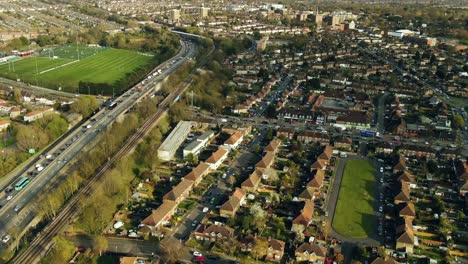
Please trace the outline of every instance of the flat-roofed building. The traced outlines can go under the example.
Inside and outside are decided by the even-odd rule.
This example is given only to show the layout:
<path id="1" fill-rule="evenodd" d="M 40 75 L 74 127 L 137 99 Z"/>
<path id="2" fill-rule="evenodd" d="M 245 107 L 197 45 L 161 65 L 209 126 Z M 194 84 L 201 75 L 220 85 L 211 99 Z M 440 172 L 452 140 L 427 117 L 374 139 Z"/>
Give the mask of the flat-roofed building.
<path id="1" fill-rule="evenodd" d="M 158 158 L 164 161 L 168 161 L 172 159 L 175 154 L 177 150 L 187 137 L 190 132 L 191 122 L 187 121 L 180 121 L 161 145 L 158 150 Z"/>
<path id="2" fill-rule="evenodd" d="M 187 145 L 183 150 L 183 156 L 184 158 L 188 156 L 189 154 L 198 155 L 201 151 L 203 148 L 207 146 L 210 140 L 214 135 L 214 131 L 207 131 L 201 135 L 194 141 Z"/>

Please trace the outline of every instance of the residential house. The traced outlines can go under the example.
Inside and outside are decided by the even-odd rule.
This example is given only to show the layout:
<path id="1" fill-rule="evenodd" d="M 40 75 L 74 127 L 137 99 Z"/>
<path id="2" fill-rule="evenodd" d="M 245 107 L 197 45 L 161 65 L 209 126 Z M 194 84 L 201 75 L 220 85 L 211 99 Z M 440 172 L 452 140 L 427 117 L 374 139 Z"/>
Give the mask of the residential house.
<path id="1" fill-rule="evenodd" d="M 216 170 L 224 161 L 228 156 L 229 150 L 225 149 L 227 148 L 219 147 L 217 151 L 212 154 L 205 162 L 209 165 L 212 170 Z"/>
<path id="2" fill-rule="evenodd" d="M 248 179 L 244 181 L 241 185 L 241 188 L 246 191 L 253 192 L 255 192 L 259 185 L 260 184 L 263 173 L 263 170 L 258 168 L 256 168 L 254 172 L 250 175 Z"/>
<path id="3" fill-rule="evenodd" d="M 307 200 L 309 201 L 306 201 L 300 215 L 295 218 L 292 222 L 292 229 L 293 229 L 299 226 L 304 226 L 306 229 L 312 222 L 312 221 L 314 210 L 314 202 L 311 200 Z"/>
<path id="4" fill-rule="evenodd" d="M 10 117 L 10 119 L 14 119 L 20 116 L 21 114 L 21 108 L 20 106 L 16 106 L 12 109 L 11 110 L 9 115 Z"/>
<path id="5" fill-rule="evenodd" d="M 285 242 L 280 240 L 274 239 L 269 239 L 268 244 L 268 250 L 266 258 L 267 261 L 280 262 L 283 257 L 284 253 L 285 246 Z"/>
<path id="6" fill-rule="evenodd" d="M 231 196 L 229 196 L 228 201 L 227 201 L 221 206 L 220 211 L 220 216 L 222 217 L 231 218 L 229 217 L 234 217 L 238 209 L 244 204 L 245 204 L 246 191 L 238 188 L 237 188 Z"/>
<path id="7" fill-rule="evenodd" d="M 464 197 L 467 192 L 468 194 L 468 164 L 464 162 L 462 162 L 462 165 L 458 167 L 461 167 L 459 175 L 459 192 L 462 197 Z"/>
<path id="8" fill-rule="evenodd" d="M 409 184 L 406 182 L 402 180 L 401 179 L 399 186 L 400 187 L 399 190 L 400 190 L 396 196 L 395 195 L 394 202 L 395 204 L 406 203 L 410 202 L 410 195 Z"/>
<path id="9" fill-rule="evenodd" d="M 336 140 L 335 141 L 334 147 L 337 149 L 341 149 L 343 150 L 350 151 L 352 146 L 352 140 L 351 138 L 346 136 L 341 136 L 343 137 L 340 137 Z"/>
<path id="10" fill-rule="evenodd" d="M 460 149 L 456 148 L 444 148 L 439 152 L 440 155 L 440 159 L 447 160 L 452 160 L 457 159 L 462 157 Z"/>
<path id="11" fill-rule="evenodd" d="M 415 157 L 420 158 L 424 157 L 433 159 L 436 158 L 436 153 L 432 147 L 428 146 L 410 145 L 406 144 L 400 147 L 400 153 L 406 157 Z"/>
<path id="12" fill-rule="evenodd" d="M 224 142 L 224 147 L 225 147 L 229 149 L 236 149 L 243 140 L 244 135 L 243 134 L 242 132 L 234 132 L 236 133 L 232 134 L 230 138 Z"/>
<path id="13" fill-rule="evenodd" d="M 413 183 L 415 181 L 414 177 L 409 171 L 405 169 L 405 170 L 398 172 L 396 175 L 398 181 L 402 181 L 401 180 L 406 182 Z"/>
<path id="14" fill-rule="evenodd" d="M 371 119 L 370 114 L 368 111 L 349 111 L 349 112 L 336 118 L 336 123 L 339 124 L 343 125 L 350 128 L 359 129 L 366 129 L 370 128 L 370 123 Z"/>
<path id="15" fill-rule="evenodd" d="M 315 199 L 315 194 L 314 196 L 315 190 L 312 188 L 306 187 L 304 191 L 299 195 L 298 199 L 302 201 L 312 200 Z"/>
<path id="16" fill-rule="evenodd" d="M 326 168 L 326 164 L 324 160 L 317 159 L 311 166 L 311 171 L 316 170 L 325 170 Z"/>
<path id="17" fill-rule="evenodd" d="M 407 218 L 411 220 L 413 220 L 416 216 L 416 212 L 414 204 L 411 202 L 409 202 L 400 210 L 399 215 L 399 216 L 406 219 Z"/>
<path id="18" fill-rule="evenodd" d="M 289 140 L 292 140 L 294 138 L 295 130 L 294 128 L 281 128 L 277 130 L 277 136 L 279 137 L 283 136 L 285 138 Z"/>
<path id="19" fill-rule="evenodd" d="M 159 226 L 170 220 L 171 217 L 175 211 L 176 207 L 177 209 L 177 204 L 173 201 L 166 200 L 155 210 L 153 210 L 151 215 L 150 215 L 141 222 L 141 224 L 148 227 L 153 231 L 154 231 L 159 228 Z"/>
<path id="20" fill-rule="evenodd" d="M 163 201 L 172 201 L 178 204 L 186 198 L 187 198 L 194 185 L 194 181 L 188 180 L 183 179 L 180 183 L 173 187 L 173 189 L 165 195 L 163 197 Z"/>
<path id="21" fill-rule="evenodd" d="M 239 241 L 240 243 L 240 248 L 242 252 L 251 252 L 254 247 L 256 244 L 256 239 L 255 237 L 251 235 L 247 235 Z"/>
<path id="22" fill-rule="evenodd" d="M 194 233 L 195 238 L 198 240 L 214 242 L 217 241 L 228 241 L 233 238 L 234 230 L 228 226 L 224 226 L 212 224 L 213 225 L 206 226 L 208 225 L 200 225 Z"/>
<path id="23" fill-rule="evenodd" d="M 191 172 L 187 174 L 184 178 L 184 180 L 192 181 L 194 182 L 194 186 L 196 186 L 200 183 L 204 176 L 206 176 L 210 171 L 210 165 L 204 162 L 200 162 L 195 168 L 193 168 Z"/>
<path id="24" fill-rule="evenodd" d="M 49 114 L 54 112 L 54 109 L 51 107 L 44 107 L 43 109 L 39 110 L 33 111 L 24 115 L 24 121 L 27 122 L 31 122 L 40 119 L 44 117 L 44 115 Z"/>
<path id="25" fill-rule="evenodd" d="M 325 247 L 312 243 L 302 243 L 295 251 L 295 255 L 296 259 L 298 262 L 319 263 L 325 263 L 326 253 L 327 255 L 327 250 Z"/>
<path id="26" fill-rule="evenodd" d="M 313 179 L 307 184 L 307 188 L 316 189 L 314 190 L 319 190 L 323 185 L 324 180 L 325 176 L 325 171 L 321 169 L 317 169 L 319 170 L 316 170 L 316 173 Z"/>
<path id="27" fill-rule="evenodd" d="M 396 264 L 400 263 L 394 260 L 389 258 L 390 259 L 384 259 L 380 257 L 378 257 L 372 262 L 370 263 L 373 264 Z"/>
<path id="28" fill-rule="evenodd" d="M 306 130 L 298 135 L 297 139 L 302 142 L 305 143 L 318 142 L 322 145 L 326 145 L 330 143 L 330 139 L 328 135 L 324 133 L 314 132 L 315 131 Z"/>
<path id="29" fill-rule="evenodd" d="M 398 250 L 402 250 L 407 253 L 413 253 L 414 241 L 414 236 L 413 227 L 410 219 L 406 218 L 404 218 L 401 225 L 399 225 L 396 229 L 396 249 Z"/>
<path id="30" fill-rule="evenodd" d="M 393 151 L 393 145 L 391 145 L 387 142 L 378 142 L 375 144 L 376 152 L 377 153 L 391 154 Z"/>
<path id="31" fill-rule="evenodd" d="M 13 105 L 9 104 L 9 103 L 2 100 L 1 102 L 0 100 L 0 112 L 9 113 L 10 113 L 10 112 L 14 107 Z"/>
<path id="32" fill-rule="evenodd" d="M 7 130 L 11 123 L 11 121 L 7 120 L 0 120 L 0 132 Z"/>
<path id="33" fill-rule="evenodd" d="M 317 159 L 319 160 L 323 160 L 327 166 L 332 156 L 333 151 L 333 147 L 330 145 L 326 145 L 326 146 L 323 152 L 319 155 Z"/>
<path id="34" fill-rule="evenodd" d="M 279 149 L 280 143 L 281 145 L 281 140 L 275 138 L 264 148 L 264 152 L 271 152 L 275 154 L 276 154 Z"/>
<path id="35" fill-rule="evenodd" d="M 135 257 L 122 256 L 121 258 L 120 256 L 120 264 L 135 264 L 146 263 L 145 260 L 145 258 Z"/>
<path id="36" fill-rule="evenodd" d="M 273 165 L 275 157 L 275 153 L 272 151 L 266 151 L 264 155 L 260 161 L 254 166 L 257 168 L 264 169 L 268 169 Z"/>
<path id="37" fill-rule="evenodd" d="M 404 157 L 400 156 L 398 163 L 393 167 L 393 173 L 396 173 L 400 171 L 404 171 L 406 168 L 406 161 Z"/>

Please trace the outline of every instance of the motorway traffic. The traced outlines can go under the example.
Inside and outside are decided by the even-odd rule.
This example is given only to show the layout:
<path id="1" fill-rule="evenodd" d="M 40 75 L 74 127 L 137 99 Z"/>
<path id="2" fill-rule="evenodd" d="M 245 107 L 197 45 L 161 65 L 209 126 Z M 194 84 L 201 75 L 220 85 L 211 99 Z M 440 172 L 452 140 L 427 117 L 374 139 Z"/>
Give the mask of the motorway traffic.
<path id="1" fill-rule="evenodd" d="M 34 199 L 54 181 L 65 176 L 61 173 L 67 164 L 73 163 L 78 154 L 83 151 L 85 147 L 91 147 L 95 138 L 104 130 L 120 115 L 124 113 L 142 98 L 154 92 L 156 85 L 173 72 L 182 64 L 195 56 L 195 44 L 184 39 L 181 43 L 181 48 L 178 54 L 149 73 L 145 79 L 118 97 L 112 100 L 108 107 L 104 107 L 88 120 L 73 130 L 65 137 L 61 139 L 50 149 L 39 157 L 32 160 L 18 173 L 6 176 L 1 184 L 0 189 L 4 196 L 0 201 L 0 234 L 2 238 L 8 235 L 9 230 L 16 228 L 23 230 L 35 216 L 33 210 L 28 207 Z"/>

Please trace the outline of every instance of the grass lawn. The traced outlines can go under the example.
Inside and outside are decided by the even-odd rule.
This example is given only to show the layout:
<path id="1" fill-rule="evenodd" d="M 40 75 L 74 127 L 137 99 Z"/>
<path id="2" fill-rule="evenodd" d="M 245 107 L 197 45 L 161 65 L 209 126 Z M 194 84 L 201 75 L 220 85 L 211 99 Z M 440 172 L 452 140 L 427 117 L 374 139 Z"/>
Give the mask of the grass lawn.
<path id="1" fill-rule="evenodd" d="M 75 60 L 79 59 L 83 59 L 90 56 L 95 55 L 108 49 L 107 48 L 101 47 L 90 47 L 82 45 L 66 45 L 62 46 L 44 49 L 40 54 L 41 57 L 50 57 L 55 56 L 59 58 L 66 58 Z"/>
<path id="2" fill-rule="evenodd" d="M 345 236 L 352 238 L 363 238 L 367 237 L 375 231 L 374 207 L 375 201 L 374 195 L 375 187 L 375 175 L 376 171 L 370 162 L 365 160 L 349 160 L 346 165 L 341 185 L 332 225 L 335 231 Z"/>
<path id="3" fill-rule="evenodd" d="M 107 50 L 86 57 L 78 61 L 68 58 L 63 58 L 51 59 L 42 57 L 34 58 L 27 58 L 14 63 L 15 71 L 12 70 L 12 65 L 4 64 L 0 65 L 0 76 L 11 79 L 19 78 L 25 82 L 53 89 L 60 87 L 65 91 L 76 92 L 78 87 L 79 81 L 112 84 L 123 77 L 127 74 L 148 63 L 153 59 L 151 56 L 145 56 L 133 51 L 117 49 L 105 49 Z M 61 67 L 57 67 L 67 63 L 71 63 Z M 36 61 L 37 63 L 37 72 L 36 69 Z M 55 67 L 59 68 L 53 69 Z"/>

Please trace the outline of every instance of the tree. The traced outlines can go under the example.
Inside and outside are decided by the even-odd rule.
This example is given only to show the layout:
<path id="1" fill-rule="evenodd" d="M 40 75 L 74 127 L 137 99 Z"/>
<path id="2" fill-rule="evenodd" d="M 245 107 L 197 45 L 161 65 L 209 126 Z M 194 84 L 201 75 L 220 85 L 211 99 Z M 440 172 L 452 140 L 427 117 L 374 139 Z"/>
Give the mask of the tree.
<path id="1" fill-rule="evenodd" d="M 75 248 L 74 244 L 70 241 L 64 238 L 64 237 L 60 235 L 53 238 L 54 246 L 51 253 L 47 256 L 44 262 L 45 263 L 67 263 L 72 257 L 75 252 Z"/>
<path id="2" fill-rule="evenodd" d="M 16 137 L 17 147 L 22 151 L 27 151 L 30 149 L 39 149 L 44 146 L 48 143 L 49 139 L 48 135 L 37 127 L 33 125 L 25 126 L 26 125 L 21 125 L 17 127 Z"/>
<path id="3" fill-rule="evenodd" d="M 76 102 L 74 102 L 71 106 L 71 111 L 74 112 L 79 113 L 83 115 L 83 117 L 86 117 L 90 115 L 96 110 L 97 110 L 99 106 L 99 102 L 95 97 L 91 96 L 83 96 L 83 95 L 78 98 Z"/>
<path id="4" fill-rule="evenodd" d="M 271 183 L 277 182 L 279 179 L 279 177 L 275 169 L 271 168 L 268 168 L 265 172 L 268 176 L 268 182 Z"/>
<path id="5" fill-rule="evenodd" d="M 190 153 L 186 156 L 185 160 L 191 164 L 192 165 L 198 164 L 198 155 L 192 154 L 194 153 Z"/>
<path id="6" fill-rule="evenodd" d="M 162 241 L 161 240 L 160 247 L 160 255 L 164 262 L 169 264 L 176 263 L 179 258 L 181 254 L 181 250 L 183 246 L 179 240 L 174 238 L 170 238 Z"/>
<path id="7" fill-rule="evenodd" d="M 261 148 L 259 144 L 258 143 L 254 145 L 253 148 L 254 153 L 260 154 L 261 150 Z"/>
<path id="8" fill-rule="evenodd" d="M 50 137 L 54 139 L 57 138 L 63 134 L 68 130 L 68 124 L 66 120 L 57 115 L 54 115 L 52 119 L 46 126 L 46 130 L 47 130 Z"/>
<path id="9" fill-rule="evenodd" d="M 98 236 L 94 238 L 93 244 L 94 244 L 93 248 L 94 250 L 99 252 L 100 256 L 102 256 L 102 251 L 106 251 L 108 247 L 108 241 L 106 237 L 102 236 Z"/>
<path id="10" fill-rule="evenodd" d="M 465 124 L 463 117 L 461 115 L 457 114 L 456 113 L 453 117 L 453 123 L 456 128 L 460 128 L 464 127 L 464 122 Z"/>
<path id="11" fill-rule="evenodd" d="M 14 88 L 13 91 L 13 99 L 17 104 L 21 104 L 23 102 L 23 98 L 21 92 L 22 91 L 18 88 Z"/>
<path id="12" fill-rule="evenodd" d="M 273 130 L 272 128 L 268 128 L 268 129 L 265 135 L 265 139 L 269 141 L 271 141 L 273 138 Z"/>
<path id="13" fill-rule="evenodd" d="M 429 173 L 435 173 L 437 170 L 437 163 L 435 161 L 431 160 L 430 159 L 427 163 L 427 168 Z"/>
<path id="14" fill-rule="evenodd" d="M 257 228 L 258 229 L 262 228 L 265 224 L 267 213 L 258 203 L 254 204 L 253 204 L 250 209 L 250 214 L 253 218 L 253 223 Z"/>
<path id="15" fill-rule="evenodd" d="M 299 244 L 303 242 L 305 238 L 304 234 L 305 228 L 303 225 L 293 225 L 291 229 L 291 230 L 295 235 L 294 243 Z"/>
<path id="16" fill-rule="evenodd" d="M 176 123 L 182 120 L 187 120 L 188 118 L 189 117 L 187 112 L 185 111 L 186 107 L 185 103 L 181 102 L 177 102 L 177 103 L 171 106 L 169 110 L 169 115 L 171 122 L 172 123 Z"/>
<path id="17" fill-rule="evenodd" d="M 261 237 L 257 239 L 254 247 L 253 248 L 253 253 L 255 254 L 256 258 L 257 261 L 259 256 L 261 258 L 267 254 L 269 246 L 268 242 L 265 238 Z"/>

